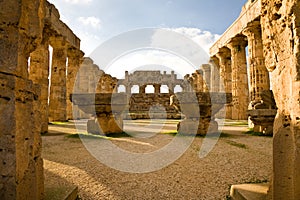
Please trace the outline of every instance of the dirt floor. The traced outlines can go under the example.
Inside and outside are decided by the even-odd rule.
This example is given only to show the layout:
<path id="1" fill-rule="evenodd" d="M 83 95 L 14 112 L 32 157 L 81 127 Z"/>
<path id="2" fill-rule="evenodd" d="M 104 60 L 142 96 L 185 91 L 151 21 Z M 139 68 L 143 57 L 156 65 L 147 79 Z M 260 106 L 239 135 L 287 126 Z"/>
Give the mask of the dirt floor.
<path id="1" fill-rule="evenodd" d="M 249 135 L 244 133 L 247 129 L 243 122 L 226 122 L 220 138 L 213 136 L 209 138 L 197 137 L 189 144 L 190 137 L 175 136 L 177 121 L 160 121 L 139 120 L 125 122 L 125 130 L 132 137 L 115 136 L 111 138 L 86 136 L 81 139 L 72 134 L 85 132 L 85 121 L 77 121 L 77 130 L 73 122 L 50 125 L 50 132 L 43 136 L 43 155 L 46 181 L 50 179 L 57 185 L 62 184 L 66 181 L 78 186 L 80 198 L 94 200 L 107 199 L 226 199 L 229 194 L 229 188 L 233 184 L 266 182 L 270 178 L 272 167 L 272 138 Z M 204 147 L 204 140 L 213 148 L 210 152 L 206 149 L 207 155 L 198 156 L 200 149 Z M 108 144 L 119 150 L 119 157 L 114 155 Z M 185 144 L 188 148 L 181 157 L 179 151 Z M 165 162 L 170 164 L 163 166 Z M 165 151 L 159 152 L 166 147 Z M 135 156 L 140 159 L 135 160 Z"/>

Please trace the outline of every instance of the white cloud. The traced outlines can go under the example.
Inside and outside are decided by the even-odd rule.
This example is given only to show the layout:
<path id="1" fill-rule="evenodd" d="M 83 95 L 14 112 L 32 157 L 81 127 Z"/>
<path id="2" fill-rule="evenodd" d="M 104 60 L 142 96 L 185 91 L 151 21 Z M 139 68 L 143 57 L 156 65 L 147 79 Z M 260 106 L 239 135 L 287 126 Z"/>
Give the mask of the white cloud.
<path id="1" fill-rule="evenodd" d="M 92 34 L 88 32 L 83 31 L 79 31 L 77 34 L 77 35 L 81 40 L 81 50 L 83 50 L 85 54 L 85 56 L 89 56 L 92 51 L 98 47 L 101 43 L 101 39 L 96 35 Z"/>
<path id="2" fill-rule="evenodd" d="M 209 53 L 209 49 L 220 37 L 220 35 L 211 33 L 212 32 L 207 31 L 203 31 L 197 28 L 193 28 L 182 27 L 178 28 L 170 29 L 176 32 L 180 33 L 190 38 L 199 45 L 208 53 Z"/>
<path id="3" fill-rule="evenodd" d="M 94 0 L 64 0 L 65 2 L 73 4 L 88 4 L 92 2 Z"/>
<path id="4" fill-rule="evenodd" d="M 96 29 L 100 29 L 101 27 L 101 20 L 99 18 L 95 17 L 91 16 L 93 17 L 80 17 L 79 16 L 78 21 L 85 26 L 90 26 Z"/>
<path id="5" fill-rule="evenodd" d="M 168 71 L 169 73 L 173 70 L 181 78 L 188 73 L 192 73 L 197 69 L 193 65 L 182 58 L 178 56 L 164 51 L 156 50 L 138 50 L 122 56 L 112 61 L 109 66 L 105 67 L 101 66 L 106 72 L 116 77 L 120 78 L 124 78 L 124 71 L 126 70 L 130 72 L 137 70 L 153 70 Z"/>

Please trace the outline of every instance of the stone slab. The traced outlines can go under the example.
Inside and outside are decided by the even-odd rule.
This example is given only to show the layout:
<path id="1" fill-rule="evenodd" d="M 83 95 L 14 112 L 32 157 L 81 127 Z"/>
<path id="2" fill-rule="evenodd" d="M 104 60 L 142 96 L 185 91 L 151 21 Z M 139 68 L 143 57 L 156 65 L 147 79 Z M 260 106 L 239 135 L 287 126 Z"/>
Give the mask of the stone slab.
<path id="1" fill-rule="evenodd" d="M 235 185 L 231 186 L 230 195 L 232 199 L 233 200 L 266 200 L 267 196 L 267 193 L 269 188 L 269 184 L 242 184 L 240 185 Z"/>

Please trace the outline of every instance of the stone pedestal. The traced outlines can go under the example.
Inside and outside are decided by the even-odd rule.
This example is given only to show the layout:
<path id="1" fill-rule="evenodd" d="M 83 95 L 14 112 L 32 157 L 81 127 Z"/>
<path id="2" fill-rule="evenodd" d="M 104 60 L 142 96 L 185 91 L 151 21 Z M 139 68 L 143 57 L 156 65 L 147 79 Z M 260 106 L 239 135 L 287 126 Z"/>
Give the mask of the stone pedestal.
<path id="1" fill-rule="evenodd" d="M 87 125 L 87 131 L 88 133 L 99 134 L 103 134 L 108 135 L 114 133 L 123 133 L 123 120 L 121 115 L 101 115 L 103 116 L 98 116 L 94 119 L 92 119 L 88 120 Z"/>
<path id="2" fill-rule="evenodd" d="M 94 94 L 72 94 L 71 96 L 72 102 L 76 105 L 83 111 L 86 113 L 94 115 L 94 118 L 89 120 L 87 124 L 87 131 L 90 133 L 99 134 L 103 134 L 108 135 L 114 133 L 123 133 L 123 118 L 122 114 L 128 104 L 128 98 L 126 94 L 98 93 Z"/>
<path id="3" fill-rule="evenodd" d="M 177 93 L 175 97 L 173 97 L 172 101 L 180 110 L 185 116 L 184 120 L 178 124 L 177 129 L 179 133 L 186 134 L 206 135 L 208 133 L 214 133 L 218 131 L 218 123 L 214 120 L 214 116 L 218 111 L 220 109 L 224 106 L 224 104 L 231 101 L 231 95 L 223 93 L 207 93 L 199 92 L 197 93 Z"/>

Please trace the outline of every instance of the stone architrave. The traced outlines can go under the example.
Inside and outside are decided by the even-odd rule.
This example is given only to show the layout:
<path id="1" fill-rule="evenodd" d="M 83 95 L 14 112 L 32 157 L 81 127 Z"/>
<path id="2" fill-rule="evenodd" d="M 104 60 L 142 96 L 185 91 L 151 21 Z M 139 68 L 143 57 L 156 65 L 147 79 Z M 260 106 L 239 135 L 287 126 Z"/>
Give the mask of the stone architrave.
<path id="1" fill-rule="evenodd" d="M 0 53 L 0 157 L 0 199 L 5 200 L 38 199 L 43 199 L 44 190 L 43 161 L 41 157 L 41 137 L 40 132 L 41 128 L 40 123 L 40 87 L 29 80 L 28 71 L 28 59 L 30 55 L 41 42 L 44 24 L 44 1 L 40 0 L 25 1 L 23 0 L 12 0 L 8 1 L 0 1 L 0 28 L 1 32 Z"/>
<path id="2" fill-rule="evenodd" d="M 50 44 L 53 48 L 52 64 L 51 71 L 51 84 L 50 88 L 49 109 L 49 121 L 67 121 L 67 102 L 66 94 L 67 96 L 66 89 L 66 73 L 67 51 L 67 45 L 63 37 L 52 37 L 50 40 Z"/>
<path id="3" fill-rule="evenodd" d="M 232 73 L 232 96 L 233 100 L 232 119 L 241 120 L 247 120 L 248 116 L 247 117 L 247 112 L 249 101 L 249 95 L 248 82 L 247 69 L 246 54 L 245 49 L 247 42 L 244 37 L 234 37 L 228 44 L 228 49 L 229 47 L 231 51 Z"/>
<path id="4" fill-rule="evenodd" d="M 256 102 L 261 101 L 261 97 L 260 96 L 261 92 L 266 90 L 270 90 L 270 84 L 269 73 L 265 65 L 263 52 L 263 48 L 260 21 L 258 20 L 249 24 L 245 30 L 244 28 L 243 34 L 247 36 L 248 42 L 248 55 L 249 65 L 250 71 L 249 69 L 250 81 L 250 89 L 249 87 L 250 101 L 252 102 Z"/>
<path id="5" fill-rule="evenodd" d="M 42 43 L 44 44 L 39 45 L 35 51 L 30 54 L 30 62 L 29 79 L 33 81 L 33 83 L 40 85 L 41 89 L 40 102 L 41 102 L 40 107 L 40 117 L 41 129 L 41 133 L 47 133 L 48 131 L 48 117 L 49 107 L 48 103 L 49 87 L 49 43 L 47 42 Z"/>
<path id="6" fill-rule="evenodd" d="M 67 86 L 66 84 L 67 90 L 67 119 L 73 119 L 73 107 L 72 103 L 70 99 L 70 94 L 73 93 L 74 89 L 76 90 L 75 86 L 74 86 L 76 78 L 79 72 L 80 65 L 82 62 L 84 53 L 78 49 L 74 48 L 69 48 L 67 54 L 68 58 L 67 75 Z"/>
<path id="7" fill-rule="evenodd" d="M 261 18 L 263 45 L 266 68 L 271 72 L 272 77 L 271 82 L 277 109 L 277 114 L 274 122 L 273 145 L 273 171 L 272 184 L 269 199 L 294 199 L 292 200 L 300 199 L 300 154 L 300 104 L 299 102 L 300 96 L 300 31 L 299 27 L 300 21 L 300 7 L 299 0 L 284 0 L 280 1 L 272 0 L 262 0 L 262 14 Z"/>

